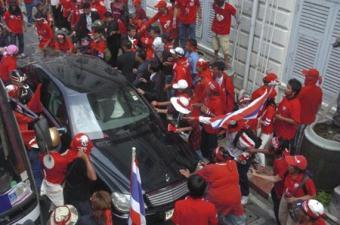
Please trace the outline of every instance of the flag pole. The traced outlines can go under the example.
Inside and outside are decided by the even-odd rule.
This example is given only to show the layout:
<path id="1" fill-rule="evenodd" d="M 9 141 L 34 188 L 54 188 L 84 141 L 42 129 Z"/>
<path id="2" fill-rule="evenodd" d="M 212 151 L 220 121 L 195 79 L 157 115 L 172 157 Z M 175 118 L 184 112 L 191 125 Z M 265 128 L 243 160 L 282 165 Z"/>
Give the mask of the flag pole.
<path id="1" fill-rule="evenodd" d="M 134 162 L 136 157 L 136 147 L 132 147 L 132 162 Z"/>

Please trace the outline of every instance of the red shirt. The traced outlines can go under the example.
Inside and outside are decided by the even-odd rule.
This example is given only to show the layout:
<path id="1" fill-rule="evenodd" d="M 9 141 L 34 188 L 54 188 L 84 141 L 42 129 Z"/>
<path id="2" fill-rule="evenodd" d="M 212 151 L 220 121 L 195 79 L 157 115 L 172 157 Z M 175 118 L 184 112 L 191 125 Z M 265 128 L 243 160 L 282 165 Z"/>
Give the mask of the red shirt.
<path id="1" fill-rule="evenodd" d="M 173 23 L 174 11 L 172 7 L 168 7 L 166 13 L 164 14 L 160 12 L 157 12 L 153 17 L 148 20 L 146 24 L 144 29 L 148 28 L 150 26 L 158 20 L 162 30 L 162 33 L 165 33 L 172 34 L 175 30 L 173 26 Z"/>
<path id="2" fill-rule="evenodd" d="M 73 9 L 73 5 L 74 3 L 70 0 L 60 0 L 60 4 L 62 5 L 62 13 L 65 18 L 69 16 L 71 12 L 72 7 Z"/>
<path id="3" fill-rule="evenodd" d="M 92 41 L 90 45 L 91 50 L 93 51 L 94 55 L 101 57 L 99 58 L 104 58 L 105 49 L 107 48 L 106 43 L 106 41 L 102 39 L 101 39 L 97 41 Z"/>
<path id="4" fill-rule="evenodd" d="M 5 82 L 10 82 L 9 73 L 17 68 L 17 60 L 15 56 L 5 55 L 4 55 L 1 60 L 0 63 L 0 78 Z"/>
<path id="5" fill-rule="evenodd" d="M 262 115 L 261 120 L 262 121 L 261 126 L 261 132 L 265 134 L 272 134 L 273 132 L 273 123 L 276 112 L 276 108 L 275 106 L 271 104 L 272 105 L 268 105 Z"/>
<path id="6" fill-rule="evenodd" d="M 22 14 L 15 16 L 17 15 L 15 15 L 10 14 L 7 10 L 4 15 L 4 20 L 9 29 L 14 33 L 19 34 L 23 33 L 23 16 Z"/>
<path id="7" fill-rule="evenodd" d="M 236 14 L 237 9 L 230 4 L 226 2 L 223 7 L 219 7 L 218 5 L 214 3 L 213 5 L 213 9 L 215 13 L 215 15 L 212 24 L 212 31 L 220 35 L 227 35 L 230 33 L 231 21 L 231 16 Z"/>
<path id="8" fill-rule="evenodd" d="M 216 210 L 213 204 L 203 199 L 196 199 L 189 197 L 185 198 L 187 199 L 177 201 L 175 204 L 174 212 L 172 220 L 176 225 L 217 225 L 217 217 Z"/>
<path id="9" fill-rule="evenodd" d="M 323 94 L 321 88 L 316 85 L 307 85 L 302 88 L 300 92 L 298 97 L 300 101 L 301 107 L 301 123 L 304 124 L 310 124 L 314 122 L 316 117 L 316 115 L 322 103 L 322 96 Z"/>
<path id="10" fill-rule="evenodd" d="M 40 24 L 37 22 L 36 21 L 35 26 L 39 40 L 39 48 L 44 48 L 48 46 L 51 46 L 54 38 L 54 34 L 52 29 L 48 22 L 45 20 L 44 22 Z"/>
<path id="11" fill-rule="evenodd" d="M 172 84 L 176 83 L 180 80 L 182 80 L 182 79 L 187 81 L 190 88 L 192 85 L 192 79 L 190 70 L 189 63 L 186 57 L 180 57 L 175 63 L 173 67 L 173 75 Z"/>
<path id="12" fill-rule="evenodd" d="M 308 178 L 303 186 L 297 189 L 298 185 L 300 185 L 302 182 L 304 178 L 304 174 L 293 175 L 289 174 L 285 177 L 284 184 L 284 192 L 286 197 L 294 197 L 298 198 L 306 195 L 315 196 L 317 192 L 316 189 L 315 185 L 312 179 Z M 307 193 L 304 192 L 306 191 Z"/>
<path id="13" fill-rule="evenodd" d="M 244 211 L 241 205 L 241 194 L 239 184 L 239 176 L 236 161 L 232 160 L 229 160 L 224 163 L 209 164 L 202 169 L 196 172 L 197 174 L 203 177 L 208 184 L 208 188 L 207 199 L 214 204 L 216 208 L 218 213 L 223 213 L 224 215 L 231 214 L 238 216 L 243 215 Z"/>
<path id="14" fill-rule="evenodd" d="M 322 218 L 320 218 L 316 220 L 313 224 L 314 225 L 326 225 L 326 223 L 324 219 Z"/>
<path id="15" fill-rule="evenodd" d="M 66 37 L 65 41 L 62 43 L 61 43 L 57 41 L 54 43 L 54 47 L 55 49 L 65 53 L 68 52 L 73 52 L 74 50 L 74 46 L 71 40 L 69 39 L 71 38 Z"/>
<path id="16" fill-rule="evenodd" d="M 285 157 L 285 153 L 287 155 L 289 155 L 289 152 L 285 152 L 281 157 L 274 160 L 273 165 L 273 169 L 274 175 L 278 175 L 282 180 L 274 184 L 274 189 L 276 194 L 278 198 L 281 198 L 284 190 L 284 180 L 288 170 L 288 165 L 284 157 Z"/>
<path id="17" fill-rule="evenodd" d="M 147 19 L 146 13 L 144 9 L 141 7 L 137 9 L 136 8 L 135 15 L 135 19 L 138 19 L 143 20 Z"/>
<path id="18" fill-rule="evenodd" d="M 198 8 L 199 10 L 200 5 L 200 1 L 198 0 L 176 0 L 175 2 L 175 6 L 178 8 L 179 12 L 178 18 L 180 23 L 187 24 L 192 24 L 196 23 L 196 17 Z"/>
<path id="19" fill-rule="evenodd" d="M 98 13 L 101 19 L 103 19 L 107 10 L 104 4 L 104 1 L 98 0 L 93 2 L 92 1 L 92 6 Z"/>
<path id="20" fill-rule="evenodd" d="M 285 96 L 279 104 L 277 109 L 277 113 L 284 117 L 290 118 L 294 120 L 296 123 L 300 123 L 301 106 L 298 98 L 289 99 Z M 276 119 L 274 123 L 274 131 L 277 136 L 285 140 L 292 140 L 295 136 L 297 129 L 297 125 L 294 125 L 281 120 Z"/>
<path id="21" fill-rule="evenodd" d="M 45 173 L 45 179 L 49 182 L 55 184 L 62 184 L 64 181 L 67 170 L 67 168 L 68 164 L 72 162 L 74 158 L 75 157 L 66 157 L 62 156 L 59 152 L 53 151 L 50 154 L 54 161 L 54 166 L 51 170 L 45 167 L 43 161 L 43 157 L 47 154 L 41 154 L 40 156 L 40 160 L 42 163 L 43 168 Z"/>

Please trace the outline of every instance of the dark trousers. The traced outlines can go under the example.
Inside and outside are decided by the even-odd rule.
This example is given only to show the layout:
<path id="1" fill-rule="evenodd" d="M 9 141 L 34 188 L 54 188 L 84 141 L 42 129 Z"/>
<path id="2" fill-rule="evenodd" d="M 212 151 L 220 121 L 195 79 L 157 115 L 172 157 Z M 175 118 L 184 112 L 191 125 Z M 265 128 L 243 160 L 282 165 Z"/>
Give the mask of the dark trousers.
<path id="1" fill-rule="evenodd" d="M 19 54 L 23 53 L 24 51 L 24 34 L 22 33 L 10 33 L 10 44 L 12 44 L 17 45 L 19 50 Z M 17 43 L 17 39 L 18 41 L 18 46 Z"/>
<path id="2" fill-rule="evenodd" d="M 212 159 L 212 154 L 214 150 L 218 145 L 217 140 L 217 134 L 210 134 L 204 131 L 204 128 L 201 133 L 202 137 L 201 142 L 201 147 L 202 155 L 206 158 L 210 160 Z"/>
<path id="3" fill-rule="evenodd" d="M 249 183 L 247 174 L 250 167 L 250 159 L 249 161 L 248 159 L 246 164 L 242 164 L 238 162 L 237 164 L 239 176 L 239 180 L 240 188 L 242 196 L 248 196 L 249 194 Z"/>
<path id="4" fill-rule="evenodd" d="M 274 188 L 272 188 L 271 192 L 271 196 L 273 204 L 273 208 L 275 216 L 277 223 L 277 225 L 281 225 L 279 219 L 279 212 L 280 200 L 282 199 L 277 196 Z"/>

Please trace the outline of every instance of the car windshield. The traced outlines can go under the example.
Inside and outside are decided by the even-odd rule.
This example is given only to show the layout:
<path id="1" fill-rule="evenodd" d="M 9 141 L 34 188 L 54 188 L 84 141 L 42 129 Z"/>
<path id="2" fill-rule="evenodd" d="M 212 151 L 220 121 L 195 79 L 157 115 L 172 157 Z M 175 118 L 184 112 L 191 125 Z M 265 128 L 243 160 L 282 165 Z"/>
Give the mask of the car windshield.
<path id="1" fill-rule="evenodd" d="M 148 117 L 150 113 L 149 109 L 135 91 L 130 87 L 119 87 L 117 86 L 110 89 L 106 89 L 99 92 L 90 93 L 71 96 L 70 113 L 72 124 L 73 133 L 83 132 L 87 133 L 91 139 L 99 139 L 104 137 L 105 132 L 126 126 Z"/>

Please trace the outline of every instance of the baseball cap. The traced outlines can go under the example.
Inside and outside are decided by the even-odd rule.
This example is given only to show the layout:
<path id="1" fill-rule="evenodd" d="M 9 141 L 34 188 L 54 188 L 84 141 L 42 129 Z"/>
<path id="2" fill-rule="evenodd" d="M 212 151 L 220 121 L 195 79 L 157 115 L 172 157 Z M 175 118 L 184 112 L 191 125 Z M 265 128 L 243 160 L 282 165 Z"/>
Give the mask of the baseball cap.
<path id="1" fill-rule="evenodd" d="M 302 203 L 302 207 L 306 214 L 310 217 L 314 219 L 318 219 L 320 217 L 324 215 L 324 206 L 318 201 L 314 199 L 309 199 L 311 200 L 307 200 Z"/>
<path id="2" fill-rule="evenodd" d="M 163 8 L 167 7 L 167 5 L 166 1 L 162 0 L 161 0 L 153 7 L 160 9 L 158 8 Z"/>
<path id="3" fill-rule="evenodd" d="M 319 76 L 320 75 L 318 70 L 314 68 L 310 68 L 312 69 L 306 69 L 302 70 L 302 73 L 304 76 L 308 76 L 318 78 Z"/>
<path id="4" fill-rule="evenodd" d="M 174 48 L 176 49 L 170 49 L 170 53 L 175 55 L 184 56 L 185 54 L 184 50 L 182 49 L 184 48 L 178 47 Z"/>
<path id="5" fill-rule="evenodd" d="M 276 74 L 271 72 L 272 73 L 267 73 L 263 79 L 264 82 L 270 83 L 274 81 L 277 81 L 278 79 L 278 78 Z"/>
<path id="6" fill-rule="evenodd" d="M 307 168 L 307 162 L 306 158 L 302 155 L 296 155 L 294 156 L 286 156 L 285 158 L 288 165 L 299 168 L 299 169 L 304 170 Z"/>

